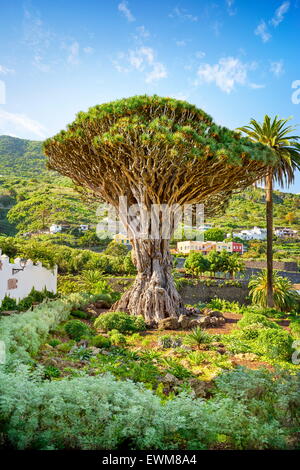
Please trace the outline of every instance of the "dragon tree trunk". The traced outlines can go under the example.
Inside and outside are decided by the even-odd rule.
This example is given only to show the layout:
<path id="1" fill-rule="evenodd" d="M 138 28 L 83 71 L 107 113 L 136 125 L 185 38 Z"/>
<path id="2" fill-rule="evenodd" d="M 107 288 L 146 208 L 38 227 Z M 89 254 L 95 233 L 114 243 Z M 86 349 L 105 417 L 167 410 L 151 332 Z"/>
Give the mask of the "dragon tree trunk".
<path id="1" fill-rule="evenodd" d="M 132 258 L 138 272 L 137 276 L 132 286 L 113 307 L 114 310 L 128 311 L 130 314 L 143 316 L 147 324 L 154 325 L 160 320 L 169 317 L 178 317 L 184 310 L 183 302 L 175 286 L 171 272 L 172 266 L 172 261 L 169 246 L 169 240 L 150 240 L 134 239 L 132 242 Z"/>

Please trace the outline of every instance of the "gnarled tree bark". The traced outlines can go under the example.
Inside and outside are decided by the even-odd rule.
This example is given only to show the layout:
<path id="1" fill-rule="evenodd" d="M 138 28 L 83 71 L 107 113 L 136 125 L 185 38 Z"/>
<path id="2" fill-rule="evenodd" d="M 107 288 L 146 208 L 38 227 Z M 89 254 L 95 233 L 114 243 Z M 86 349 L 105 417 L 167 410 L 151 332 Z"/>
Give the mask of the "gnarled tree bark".
<path id="1" fill-rule="evenodd" d="M 147 324 L 155 324 L 160 320 L 167 317 L 176 317 L 185 311 L 182 300 L 176 288 L 171 274 L 172 262 L 169 246 L 169 240 L 151 240 L 135 239 L 131 241 L 133 247 L 132 256 L 133 262 L 137 269 L 138 273 L 133 285 L 112 308 L 125 311 L 135 315 L 143 315 Z"/>

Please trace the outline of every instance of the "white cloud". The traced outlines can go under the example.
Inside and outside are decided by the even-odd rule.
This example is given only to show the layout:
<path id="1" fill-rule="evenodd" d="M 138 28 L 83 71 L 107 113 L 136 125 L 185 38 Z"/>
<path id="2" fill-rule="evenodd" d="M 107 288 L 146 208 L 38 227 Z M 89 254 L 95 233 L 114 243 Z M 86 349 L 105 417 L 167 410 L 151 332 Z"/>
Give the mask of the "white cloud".
<path id="1" fill-rule="evenodd" d="M 66 47 L 68 49 L 69 53 L 68 57 L 67 58 L 67 62 L 70 64 L 75 65 L 79 63 L 79 43 L 76 41 L 74 41 L 71 45 Z"/>
<path id="2" fill-rule="evenodd" d="M 288 11 L 290 6 L 290 2 L 288 1 L 284 1 L 276 11 L 273 18 L 271 19 L 270 23 L 275 27 L 276 27 L 284 20 L 284 16 L 287 12 Z"/>
<path id="3" fill-rule="evenodd" d="M 188 10 L 177 8 L 179 7 L 175 7 L 171 13 L 170 12 L 169 17 L 174 18 L 179 18 L 185 20 L 191 21 L 192 22 L 196 22 L 198 21 L 198 17 L 191 14 L 186 11 Z"/>
<path id="4" fill-rule="evenodd" d="M 197 51 L 195 54 L 195 55 L 197 59 L 201 59 L 205 57 L 206 55 L 206 53 L 202 51 Z"/>
<path id="5" fill-rule="evenodd" d="M 44 139 L 45 137 L 46 130 L 44 126 L 38 122 L 31 119 L 27 116 L 23 114 L 10 113 L 0 109 L 0 122 L 1 132 L 4 134 L 25 136 L 29 133 L 40 138 Z"/>
<path id="6" fill-rule="evenodd" d="M 140 37 L 145 39 L 150 37 L 150 34 L 142 24 L 141 26 L 137 27 L 136 30 L 138 34 Z"/>
<path id="7" fill-rule="evenodd" d="M 94 50 L 92 47 L 88 46 L 83 48 L 83 52 L 88 55 L 93 54 Z"/>
<path id="8" fill-rule="evenodd" d="M 265 43 L 269 41 L 271 39 L 272 35 L 268 32 L 268 28 L 267 25 L 264 20 L 261 20 L 254 32 L 256 34 L 254 35 L 260 36 L 263 42 Z"/>
<path id="9" fill-rule="evenodd" d="M 15 71 L 12 69 L 10 69 L 4 66 L 0 65 L 0 74 L 6 75 L 10 73 L 14 73 Z"/>
<path id="10" fill-rule="evenodd" d="M 183 47 L 187 45 L 187 41 L 185 40 L 178 40 L 175 42 L 178 47 Z"/>
<path id="11" fill-rule="evenodd" d="M 222 25 L 223 24 L 219 21 L 218 20 L 214 21 L 211 25 L 211 27 L 215 36 L 218 37 L 219 37 Z"/>
<path id="12" fill-rule="evenodd" d="M 113 61 L 113 64 L 117 71 L 122 73 L 126 73 L 133 69 L 140 72 L 144 73 L 145 77 L 145 81 L 148 83 L 167 77 L 167 72 L 166 67 L 162 63 L 155 60 L 155 54 L 154 50 L 150 47 L 143 46 L 133 50 L 129 50 L 128 54 L 120 53 L 118 59 Z M 119 61 L 125 62 L 125 65 L 124 65 Z"/>
<path id="13" fill-rule="evenodd" d="M 155 62 L 151 71 L 146 75 L 146 80 L 144 80 L 148 83 L 162 79 L 167 77 L 167 72 L 166 68 L 163 64 L 159 62 Z"/>
<path id="14" fill-rule="evenodd" d="M 265 85 L 264 84 L 250 83 L 249 82 L 249 87 L 253 89 L 260 89 L 265 88 Z"/>
<path id="15" fill-rule="evenodd" d="M 128 2 L 124 0 L 118 5 L 118 10 L 124 15 L 129 22 L 131 22 L 135 21 L 135 18 L 128 7 Z"/>
<path id="16" fill-rule="evenodd" d="M 234 16 L 237 12 L 237 10 L 233 8 L 235 0 L 226 0 L 227 10 L 227 11 L 230 16 Z"/>
<path id="17" fill-rule="evenodd" d="M 257 63 L 242 63 L 238 58 L 230 57 L 224 57 L 226 58 L 221 58 L 217 64 L 211 65 L 207 63 L 201 65 L 198 69 L 197 74 L 201 81 L 207 83 L 215 83 L 218 88 L 227 93 L 233 91 L 236 85 L 240 85 L 244 86 L 246 85 L 250 86 L 248 82 L 248 71 L 256 69 Z"/>
<path id="18" fill-rule="evenodd" d="M 290 2 L 288 1 L 284 1 L 275 12 L 273 17 L 269 22 L 268 20 L 268 24 L 276 28 L 284 19 L 285 14 L 288 12 L 290 6 Z M 256 35 L 260 36 L 262 40 L 264 43 L 268 42 L 271 38 L 272 36 L 270 32 L 268 31 L 268 27 L 267 23 L 263 20 L 261 20 L 254 32 L 255 32 Z"/>
<path id="19" fill-rule="evenodd" d="M 33 59 L 33 65 L 41 71 L 46 73 L 50 71 L 51 70 L 51 66 L 48 64 L 43 63 L 43 59 L 41 56 L 37 55 L 35 55 Z"/>
<path id="20" fill-rule="evenodd" d="M 279 60 L 281 61 L 277 61 L 271 62 L 270 67 L 270 71 L 277 77 L 281 76 L 284 72 L 284 67 L 283 60 Z"/>

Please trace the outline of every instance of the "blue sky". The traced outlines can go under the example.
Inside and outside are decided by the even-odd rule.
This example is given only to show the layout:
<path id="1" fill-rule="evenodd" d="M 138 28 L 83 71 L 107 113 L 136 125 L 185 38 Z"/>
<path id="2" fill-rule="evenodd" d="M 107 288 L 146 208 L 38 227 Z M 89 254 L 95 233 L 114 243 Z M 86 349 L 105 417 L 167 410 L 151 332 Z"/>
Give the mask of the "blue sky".
<path id="1" fill-rule="evenodd" d="M 293 124 L 300 124 L 300 9 L 300 0 L 217 0 L 213 1 L 199 0 L 182 1 L 170 0 L 108 0 L 39 0 L 2 2 L 0 21 L 0 133 L 40 140 L 57 132 L 73 120 L 76 113 L 98 103 L 136 94 L 156 94 L 186 99 L 211 114 L 218 123 L 233 128 L 247 123 L 253 117 L 260 120 L 266 113 L 283 117 L 293 116 Z M 290 189 L 294 192 L 300 192 L 300 175 L 296 175 L 296 184 Z"/>

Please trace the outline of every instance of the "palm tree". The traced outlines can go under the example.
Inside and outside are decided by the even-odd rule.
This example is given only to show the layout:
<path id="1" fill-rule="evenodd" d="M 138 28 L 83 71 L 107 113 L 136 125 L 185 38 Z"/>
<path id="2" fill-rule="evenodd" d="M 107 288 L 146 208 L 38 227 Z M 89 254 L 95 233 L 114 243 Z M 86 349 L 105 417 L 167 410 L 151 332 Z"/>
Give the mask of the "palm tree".
<path id="1" fill-rule="evenodd" d="M 266 211 L 267 233 L 267 304 L 270 308 L 274 306 L 273 293 L 273 248 L 272 244 L 273 234 L 273 186 L 274 182 L 278 183 L 281 187 L 288 186 L 294 181 L 294 174 L 296 169 L 300 170 L 300 136 L 290 134 L 295 131 L 295 127 L 286 125 L 291 118 L 285 119 L 279 119 L 277 115 L 273 120 L 266 114 L 263 123 L 259 123 L 255 119 L 251 119 L 249 126 L 245 126 L 238 129 L 246 134 L 253 141 L 262 143 L 273 149 L 277 157 L 276 163 L 268 168 L 268 172 L 264 180 L 266 195 Z"/>

